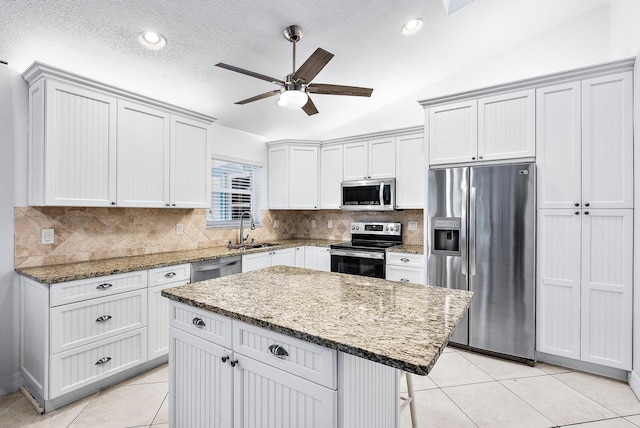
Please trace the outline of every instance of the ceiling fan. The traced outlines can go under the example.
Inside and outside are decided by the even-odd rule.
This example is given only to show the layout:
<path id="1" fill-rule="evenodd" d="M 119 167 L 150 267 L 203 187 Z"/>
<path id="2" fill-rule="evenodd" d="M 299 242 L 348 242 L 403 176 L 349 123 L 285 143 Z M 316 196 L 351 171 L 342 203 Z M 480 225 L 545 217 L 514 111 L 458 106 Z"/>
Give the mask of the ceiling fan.
<path id="1" fill-rule="evenodd" d="M 319 47 L 296 71 L 295 65 L 296 57 L 296 44 L 301 38 L 303 33 L 302 28 L 296 25 L 291 25 L 284 30 L 284 37 L 293 44 L 293 71 L 282 80 L 223 63 L 216 64 L 216 66 L 270 82 L 280 86 L 280 89 L 273 90 L 259 95 L 236 102 L 235 104 L 245 104 L 280 94 L 278 105 L 293 108 L 302 108 L 308 116 L 319 113 L 309 95 L 315 94 L 341 95 L 371 97 L 373 89 L 368 88 L 328 84 L 312 83 L 312 81 L 331 59 L 335 56 Z"/>

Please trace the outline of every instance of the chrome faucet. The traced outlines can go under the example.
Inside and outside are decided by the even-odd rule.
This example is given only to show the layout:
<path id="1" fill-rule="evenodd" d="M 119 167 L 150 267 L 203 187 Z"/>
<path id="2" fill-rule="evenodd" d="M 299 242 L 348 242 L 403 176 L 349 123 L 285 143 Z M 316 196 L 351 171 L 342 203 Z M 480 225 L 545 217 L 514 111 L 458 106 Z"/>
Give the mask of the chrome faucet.
<path id="1" fill-rule="evenodd" d="M 243 212 L 242 213 L 240 219 L 241 220 L 240 227 L 240 231 L 239 245 L 242 246 L 249 237 L 249 235 L 244 236 L 244 218 L 245 214 L 249 214 L 250 223 L 251 221 L 250 228 L 251 230 L 255 230 L 255 226 L 251 213 L 247 211 Z"/>

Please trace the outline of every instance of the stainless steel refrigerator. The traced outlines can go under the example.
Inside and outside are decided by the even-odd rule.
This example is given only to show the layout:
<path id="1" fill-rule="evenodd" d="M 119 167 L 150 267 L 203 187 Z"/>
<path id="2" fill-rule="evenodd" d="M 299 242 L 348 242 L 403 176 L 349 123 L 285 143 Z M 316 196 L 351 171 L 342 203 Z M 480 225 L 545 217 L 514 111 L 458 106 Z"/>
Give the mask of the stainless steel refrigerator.
<path id="1" fill-rule="evenodd" d="M 526 163 L 494 166 L 462 167 L 428 171 L 428 219 L 427 284 L 432 285 L 474 291 L 474 296 L 467 314 L 455 330 L 450 341 L 473 348 L 527 360 L 534 361 L 535 334 L 535 164 Z"/>

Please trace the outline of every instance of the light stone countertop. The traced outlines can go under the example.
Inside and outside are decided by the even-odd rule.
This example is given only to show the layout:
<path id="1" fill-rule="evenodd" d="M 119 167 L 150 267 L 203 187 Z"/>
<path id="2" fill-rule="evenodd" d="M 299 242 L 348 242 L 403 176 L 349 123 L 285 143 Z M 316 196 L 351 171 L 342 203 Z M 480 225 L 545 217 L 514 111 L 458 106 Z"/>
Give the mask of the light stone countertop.
<path id="1" fill-rule="evenodd" d="M 161 253 L 73 263 L 34 267 L 20 268 L 14 269 L 17 273 L 44 284 L 50 284 L 128 272 L 215 259 L 232 256 L 270 251 L 301 246 L 311 246 L 326 247 L 342 241 L 305 239 L 269 241 L 277 245 L 268 247 L 242 250 L 230 249 L 226 247 L 216 247 L 204 249 Z"/>
<path id="2" fill-rule="evenodd" d="M 403 253 L 419 255 L 424 255 L 424 247 L 421 245 L 407 245 L 403 244 L 391 247 L 386 250 L 388 252 L 399 253 Z"/>
<path id="3" fill-rule="evenodd" d="M 281 266 L 268 268 L 185 285 L 163 290 L 162 295 L 170 299 L 310 342 L 419 375 L 427 375 L 446 346 L 453 330 L 470 303 L 472 292 L 396 282 L 360 276 Z"/>

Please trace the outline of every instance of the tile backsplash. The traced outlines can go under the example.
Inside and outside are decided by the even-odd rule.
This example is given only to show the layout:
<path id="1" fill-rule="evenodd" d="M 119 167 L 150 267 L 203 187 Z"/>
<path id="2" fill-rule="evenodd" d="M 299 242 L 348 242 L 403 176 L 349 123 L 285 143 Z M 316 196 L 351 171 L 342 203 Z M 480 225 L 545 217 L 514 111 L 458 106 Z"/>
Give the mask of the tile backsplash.
<path id="1" fill-rule="evenodd" d="M 15 207 L 15 267 L 29 267 L 137 255 L 225 246 L 230 239 L 235 243 L 238 239 L 238 229 L 207 229 L 205 225 L 205 210 L 121 208 L 33 207 Z M 403 240 L 405 244 L 423 245 L 423 210 L 410 210 L 390 212 L 351 212 L 336 210 L 300 211 L 262 210 L 262 226 L 247 232 L 259 242 L 273 240 L 301 238 L 343 240 L 350 240 L 349 224 L 353 221 L 388 221 L 401 222 L 403 227 Z M 41 229 L 54 229 L 55 237 L 54 245 L 41 245 Z M 418 227 L 416 231 L 408 231 L 408 221 L 417 221 Z M 176 224 L 183 224 L 183 234 L 176 236 Z M 274 229 L 274 220 L 278 220 L 279 227 Z M 328 221 L 332 221 L 332 228 L 328 228 Z M 311 227 L 315 219 L 315 228 Z"/>

